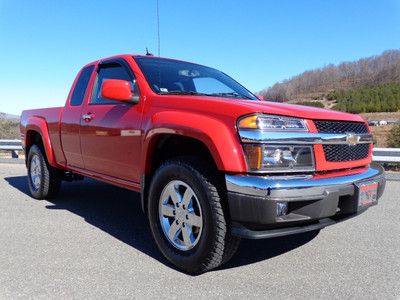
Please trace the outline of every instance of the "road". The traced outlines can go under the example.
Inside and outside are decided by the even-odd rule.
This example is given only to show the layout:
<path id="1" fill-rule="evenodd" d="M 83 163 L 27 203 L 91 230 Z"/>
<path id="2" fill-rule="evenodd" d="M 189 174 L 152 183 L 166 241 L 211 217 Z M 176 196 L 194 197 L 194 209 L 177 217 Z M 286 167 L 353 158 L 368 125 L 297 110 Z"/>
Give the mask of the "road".
<path id="1" fill-rule="evenodd" d="M 318 234 L 312 233 L 259 241 L 243 241 L 237 254 L 230 263 L 218 270 L 194 277 L 186 275 L 172 268 L 159 254 L 151 237 L 146 219 L 141 212 L 139 194 L 90 180 L 74 183 L 64 183 L 60 197 L 53 201 L 39 201 L 29 198 L 24 165 L 18 164 L 0 164 L 0 299 L 29 298 L 82 298 L 86 299 L 113 298 L 185 298 L 189 299 L 204 298 L 326 299 L 400 299 L 400 182 L 390 181 L 380 204 L 356 218 L 325 229 Z"/>

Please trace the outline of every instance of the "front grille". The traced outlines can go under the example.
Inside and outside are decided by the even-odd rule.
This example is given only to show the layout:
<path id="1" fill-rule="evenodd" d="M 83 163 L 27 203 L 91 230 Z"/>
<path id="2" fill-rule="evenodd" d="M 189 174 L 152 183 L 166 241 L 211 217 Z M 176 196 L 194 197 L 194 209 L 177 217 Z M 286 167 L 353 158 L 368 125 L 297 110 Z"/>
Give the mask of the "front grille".
<path id="1" fill-rule="evenodd" d="M 368 131 L 367 127 L 365 123 L 359 122 L 337 121 L 317 120 L 315 120 L 314 123 L 318 131 L 318 132 L 325 133 L 355 133 L 359 134 L 364 133 L 368 133 Z"/>
<path id="2" fill-rule="evenodd" d="M 353 161 L 368 158 L 369 152 L 370 144 L 345 145 L 331 145 L 323 145 L 324 152 L 326 161 L 331 162 L 342 162 Z M 368 129 L 365 123 L 360 122 L 338 121 L 319 120 L 315 120 L 314 123 L 319 132 L 324 133 L 350 133 L 361 134 L 368 133 Z"/>
<path id="3" fill-rule="evenodd" d="M 341 162 L 358 160 L 368 158 L 369 152 L 370 144 L 359 144 L 355 145 L 323 145 L 325 156 L 326 161 L 333 162 Z"/>

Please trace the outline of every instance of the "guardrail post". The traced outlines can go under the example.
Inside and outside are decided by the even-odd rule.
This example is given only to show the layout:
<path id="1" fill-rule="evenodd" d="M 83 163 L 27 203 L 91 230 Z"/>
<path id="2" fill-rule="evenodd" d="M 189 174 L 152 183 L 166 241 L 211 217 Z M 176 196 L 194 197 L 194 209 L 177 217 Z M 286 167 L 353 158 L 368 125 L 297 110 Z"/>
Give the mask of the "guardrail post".
<path id="1" fill-rule="evenodd" d="M 19 158 L 19 154 L 17 150 L 12 150 L 11 152 L 12 158 L 18 159 Z"/>

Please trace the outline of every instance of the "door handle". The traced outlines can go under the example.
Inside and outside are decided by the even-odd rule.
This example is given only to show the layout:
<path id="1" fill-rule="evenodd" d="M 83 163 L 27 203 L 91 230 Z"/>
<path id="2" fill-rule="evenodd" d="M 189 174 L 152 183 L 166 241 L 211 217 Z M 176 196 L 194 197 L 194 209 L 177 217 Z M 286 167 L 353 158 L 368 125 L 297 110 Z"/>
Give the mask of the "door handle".
<path id="1" fill-rule="evenodd" d="M 88 114 L 84 114 L 83 113 L 82 118 L 85 122 L 89 122 L 94 118 L 94 114 L 92 113 L 86 113 Z"/>

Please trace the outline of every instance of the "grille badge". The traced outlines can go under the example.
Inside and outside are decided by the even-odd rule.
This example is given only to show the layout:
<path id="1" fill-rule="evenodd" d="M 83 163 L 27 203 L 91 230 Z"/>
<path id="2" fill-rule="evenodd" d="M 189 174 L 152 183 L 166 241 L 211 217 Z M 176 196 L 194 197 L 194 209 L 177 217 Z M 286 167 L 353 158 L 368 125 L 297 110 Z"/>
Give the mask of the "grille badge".
<path id="1" fill-rule="evenodd" d="M 352 133 L 347 133 L 346 139 L 346 143 L 351 146 L 354 146 L 358 144 L 360 140 L 360 136 Z"/>

